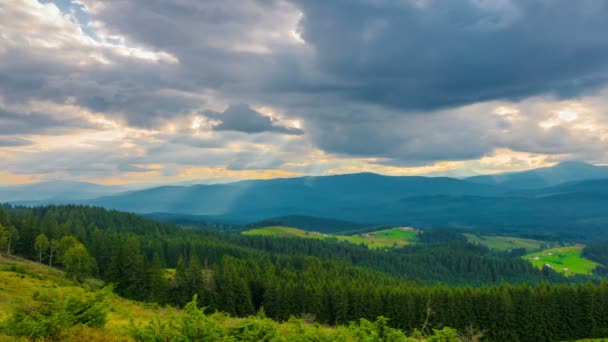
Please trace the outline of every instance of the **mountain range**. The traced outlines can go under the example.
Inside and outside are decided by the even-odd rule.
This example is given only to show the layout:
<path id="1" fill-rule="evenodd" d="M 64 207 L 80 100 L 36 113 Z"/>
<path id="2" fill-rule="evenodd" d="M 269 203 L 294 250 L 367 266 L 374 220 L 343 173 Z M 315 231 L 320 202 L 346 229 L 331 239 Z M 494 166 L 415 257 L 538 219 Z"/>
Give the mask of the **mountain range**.
<path id="1" fill-rule="evenodd" d="M 199 217 L 209 221 L 244 224 L 276 217 L 314 217 L 357 222 L 371 222 L 375 224 L 399 224 L 423 227 L 444 226 L 485 230 L 522 230 L 545 233 L 558 230 L 585 238 L 589 232 L 600 230 L 608 221 L 608 167 L 568 161 L 551 167 L 521 172 L 482 176 L 459 179 L 444 177 L 397 177 L 366 173 L 243 181 L 224 184 L 181 186 L 163 186 L 131 191 L 113 187 L 74 182 L 44 183 L 0 188 L 0 201 L 25 204 L 64 203 L 84 204 L 145 214 L 160 213 L 173 219 Z M 308 226 L 315 225 L 310 218 Z"/>
<path id="2" fill-rule="evenodd" d="M 91 199 L 102 196 L 124 192 L 127 188 L 119 186 L 110 186 L 91 183 L 70 181 L 59 180 L 55 181 L 50 181 L 21 185 L 0 186 L 0 202 L 30 202 L 53 203 L 57 204 L 62 203 L 69 203 L 75 201 L 87 199 Z"/>

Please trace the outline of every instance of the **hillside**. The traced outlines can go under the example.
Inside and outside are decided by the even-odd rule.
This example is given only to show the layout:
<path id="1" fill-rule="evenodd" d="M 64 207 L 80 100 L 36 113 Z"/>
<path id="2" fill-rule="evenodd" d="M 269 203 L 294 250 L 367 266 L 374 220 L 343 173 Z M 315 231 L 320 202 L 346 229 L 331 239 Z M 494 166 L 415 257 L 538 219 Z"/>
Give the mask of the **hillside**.
<path id="1" fill-rule="evenodd" d="M 608 166 L 599 166 L 578 162 L 563 162 L 551 167 L 539 168 L 521 172 L 515 172 L 491 175 L 483 175 L 466 178 L 466 180 L 474 183 L 501 186 L 513 189 L 536 189 L 554 186 L 562 183 L 594 179 L 604 179 L 608 178 Z"/>
<path id="2" fill-rule="evenodd" d="M 460 180 L 448 178 L 410 177 L 394 177 L 365 173 L 333 176 L 290 178 L 265 180 L 254 180 L 225 184 L 184 186 L 166 186 L 99 198 L 85 203 L 111 208 L 141 213 L 162 212 L 203 215 L 220 218 L 229 218 L 235 222 L 245 223 L 279 216 L 300 215 L 337 218 L 347 220 L 355 211 L 367 206 L 376 206 L 410 196 L 427 196 L 440 194 L 455 195 L 493 195 L 501 193 L 502 189 L 492 186 L 475 184 Z"/>
<path id="3" fill-rule="evenodd" d="M 141 341 L 178 339 L 183 335 L 196 331 L 223 336 L 241 336 L 255 332 L 280 336 L 294 327 L 293 315 L 315 323 L 310 326 L 315 335 L 327 326 L 338 327 L 357 321 L 348 328 L 331 328 L 328 333 L 335 340 L 363 339 L 379 329 L 400 334 L 415 334 L 416 328 L 428 333 L 443 327 L 452 327 L 462 334 L 470 333 L 472 325 L 491 341 L 534 340 L 566 340 L 604 336 L 608 285 L 595 275 L 566 277 L 550 269 L 539 269 L 523 259 L 472 245 L 458 239 L 441 239 L 442 230 L 422 234 L 419 243 L 396 248 L 374 249 L 333 239 L 309 239 L 224 233 L 201 229 L 184 229 L 126 213 L 82 206 L 51 206 L 38 208 L 4 207 L 0 210 L 1 250 L 6 251 L 9 236 L 13 239 L 9 251 L 19 256 L 50 263 L 65 270 L 65 289 L 48 282 L 50 278 L 39 277 L 9 266 L 6 290 L 18 297 L 18 288 L 38 284 L 43 289 L 21 307 L 19 303 L 3 323 L 5 334 L 27 334 L 42 323 L 42 332 L 61 333 L 83 324 L 104 330 L 122 326 L 126 316 L 121 313 L 122 304 L 110 305 L 107 309 L 121 314 L 114 323 L 111 314 L 106 323 L 101 314 L 105 309 L 98 290 L 80 295 L 72 286 L 99 288 L 101 284 L 113 284 L 115 294 L 142 303 L 155 314 L 159 304 L 182 308 L 170 326 L 160 317 L 129 331 Z M 260 340 L 265 338 L 255 335 L 235 340 Z M 392 237 L 407 232 L 389 230 L 386 235 Z M 208 307 L 206 315 L 194 306 Z M 52 292 L 60 290 L 69 293 L 67 297 Z M 553 305 L 528 305 L 542 301 Z M 196 294 L 197 304 L 189 304 Z M 86 328 L 82 334 L 94 334 Z M 102 281 L 91 280 L 93 274 Z M 376 320 L 381 315 L 389 320 Z"/>
<path id="4" fill-rule="evenodd" d="M 584 246 L 577 245 L 573 246 L 557 247 L 548 249 L 525 255 L 523 258 L 530 261 L 534 265 L 539 268 L 548 267 L 567 275 L 578 274 L 591 274 L 597 266 L 601 266 L 599 263 L 585 258 L 582 254 Z"/>
<path id="5" fill-rule="evenodd" d="M 20 185 L 0 186 L 0 203 L 9 202 L 50 203 L 68 203 L 81 200 L 92 199 L 97 197 L 110 195 L 125 191 L 126 188 L 118 186 L 109 186 L 83 182 L 67 181 L 48 181 L 37 183 Z"/>
<path id="6" fill-rule="evenodd" d="M 410 244 L 417 238 L 417 230 L 402 228 L 398 227 L 352 235 L 344 235 L 328 234 L 315 231 L 307 231 L 291 227 L 276 226 L 257 228 L 244 231 L 242 234 L 250 236 L 294 237 L 325 240 L 332 239 L 348 242 L 357 245 L 364 245 L 372 249 L 381 248 L 402 247 Z"/>
<path id="7" fill-rule="evenodd" d="M 608 219 L 605 209 L 608 204 L 608 187 L 605 179 L 586 179 L 553 185 L 558 182 L 587 177 L 601 177 L 606 167 L 575 163 L 563 163 L 552 167 L 499 176 L 508 179 L 541 175 L 550 180 L 538 186 L 526 187 L 505 185 L 499 182 L 482 181 L 478 178 L 464 180 L 442 177 L 390 177 L 370 173 L 244 181 L 224 184 L 181 186 L 164 186 L 84 200 L 67 201 L 144 214 L 156 219 L 187 226 L 213 226 L 219 230 L 242 230 L 241 226 L 258 227 L 276 225 L 295 227 L 327 233 L 365 231 L 376 226 L 412 226 L 424 228 L 441 227 L 468 229 L 501 235 L 526 232 L 547 240 L 566 239 L 585 244 L 595 239 L 608 239 L 608 232 L 604 227 Z M 17 194 L 6 192 L 5 196 L 12 196 L 16 199 L 38 196 L 35 184 Z M 58 191 L 57 198 L 63 197 Z"/>
<path id="8" fill-rule="evenodd" d="M 247 227 L 254 228 L 278 225 L 293 227 L 309 231 L 318 231 L 324 233 L 338 233 L 358 231 L 368 230 L 372 230 L 379 227 L 372 224 L 325 218 L 300 215 L 290 215 L 286 216 L 275 217 L 247 224 Z"/>
<path id="9" fill-rule="evenodd" d="M 84 285 L 65 278 L 64 272 L 38 263 L 18 258 L 0 257 L 0 321 L 7 319 L 13 307 L 21 303 L 33 302 L 34 295 L 41 292 L 49 291 L 58 297 L 79 296 L 84 296 L 85 294 L 101 292 L 101 281 L 91 279 Z M 108 293 L 103 296 L 110 309 L 107 314 L 107 324 L 102 328 L 76 328 L 62 333 L 61 340 L 76 341 L 83 339 L 94 341 L 130 341 L 129 329 L 130 321 L 140 324 L 146 323 L 156 318 L 167 319 L 177 311 L 173 309 L 156 307 L 126 299 Z M 8 336 L 0 334 L 0 341 L 12 341 Z"/>
<path id="10" fill-rule="evenodd" d="M 464 234 L 470 243 L 482 245 L 491 249 L 505 251 L 522 248 L 529 252 L 535 251 L 547 246 L 555 245 L 555 243 L 539 240 L 507 236 L 496 236 L 473 234 Z"/>
<path id="11" fill-rule="evenodd" d="M 48 335 L 47 338 L 64 341 L 151 341 L 184 339 L 189 340 L 219 341 L 227 340 L 249 341 L 270 340 L 279 342 L 300 339 L 320 341 L 355 341 L 364 337 L 373 338 L 380 332 L 392 334 L 391 341 L 433 341 L 437 338 L 451 336 L 451 341 L 460 341 L 459 335 L 453 330 L 449 329 L 438 330 L 428 338 L 423 338 L 418 334 L 416 339 L 409 340 L 403 332 L 386 326 L 386 321 L 380 320 L 373 322 L 362 320 L 352 323 L 348 326 L 327 327 L 311 324 L 300 319 L 292 318 L 286 322 L 280 323 L 259 315 L 243 318 L 235 318 L 222 313 L 206 313 L 192 304 L 183 310 L 138 302 L 122 298 L 96 286 L 84 285 L 66 279 L 63 272 L 34 262 L 15 258 L 0 257 L 0 341 L 14 341 L 16 337 L 9 328 L 2 327 L 2 322 L 7 322 L 14 309 L 27 305 L 31 311 L 39 304 L 52 305 L 53 301 L 46 301 L 40 294 L 51 294 L 57 298 L 76 300 L 89 297 L 103 298 L 105 322 L 99 327 L 80 325 L 62 327 L 53 335 Z M 32 323 L 36 322 L 40 326 L 30 332 L 41 336 L 50 331 L 43 327 L 42 317 L 28 316 Z M 87 282 L 96 284 L 99 282 L 91 279 Z"/>

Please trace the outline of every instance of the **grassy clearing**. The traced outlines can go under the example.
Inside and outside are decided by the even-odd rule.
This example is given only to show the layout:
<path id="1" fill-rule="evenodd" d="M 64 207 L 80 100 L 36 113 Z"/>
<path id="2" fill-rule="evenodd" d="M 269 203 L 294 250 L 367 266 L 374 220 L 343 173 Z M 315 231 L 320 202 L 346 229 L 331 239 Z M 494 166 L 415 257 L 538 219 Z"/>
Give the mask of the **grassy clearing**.
<path id="1" fill-rule="evenodd" d="M 498 236 L 478 235 L 466 233 L 465 236 L 470 243 L 482 245 L 494 250 L 506 251 L 517 248 L 524 248 L 529 252 L 535 251 L 547 246 L 553 247 L 551 243 L 546 241 L 513 237 L 503 236 Z"/>
<path id="2" fill-rule="evenodd" d="M 594 268 L 600 264 L 582 257 L 582 251 L 585 246 L 579 245 L 574 246 L 562 247 L 557 247 L 543 250 L 535 253 L 527 254 L 524 258 L 530 261 L 536 267 L 541 268 L 546 265 L 548 265 L 557 271 L 567 274 L 591 274 Z"/>
<path id="3" fill-rule="evenodd" d="M 416 230 L 398 227 L 356 235 L 349 236 L 341 235 L 326 234 L 315 232 L 310 232 L 295 228 L 280 226 L 267 227 L 254 229 L 243 232 L 246 235 L 256 235 L 282 237 L 294 237 L 320 239 L 335 239 L 348 242 L 355 244 L 363 244 L 371 248 L 385 248 L 405 246 L 413 242 L 416 238 L 418 234 Z"/>

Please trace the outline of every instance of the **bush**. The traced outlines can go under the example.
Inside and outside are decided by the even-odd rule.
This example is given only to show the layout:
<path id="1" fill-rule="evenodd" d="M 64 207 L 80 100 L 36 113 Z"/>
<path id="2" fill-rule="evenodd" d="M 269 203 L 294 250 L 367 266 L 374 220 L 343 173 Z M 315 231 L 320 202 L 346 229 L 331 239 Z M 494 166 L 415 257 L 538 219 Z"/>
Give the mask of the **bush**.
<path id="1" fill-rule="evenodd" d="M 32 301 L 22 302 L 16 304 L 8 318 L 0 326 L 2 333 L 12 336 L 23 336 L 35 339 L 57 339 L 62 329 L 79 326 L 94 327 L 103 327 L 106 322 L 107 309 L 104 302 L 105 292 L 101 291 L 94 295 L 87 294 L 79 295 L 71 295 L 63 297 L 56 292 L 36 293 Z"/>
<path id="2" fill-rule="evenodd" d="M 461 342 L 456 330 L 448 328 L 433 331 L 433 335 L 426 339 L 419 333 L 414 337 L 407 337 L 403 331 L 388 326 L 388 319 L 381 316 L 374 323 L 362 318 L 356 322 L 351 322 L 348 327 L 323 328 L 317 324 L 311 323 L 306 323 L 302 320 L 291 317 L 286 323 L 280 324 L 268 318 L 261 312 L 256 315 L 238 319 L 231 319 L 226 314 L 216 313 L 206 316 L 204 308 L 197 308 L 197 296 L 187 304 L 182 314 L 174 316 L 167 320 L 156 319 L 150 322 L 142 328 L 137 327 L 132 322 L 131 335 L 136 341 L 147 342 L 156 342 L 173 341 L 177 342 L 198 341 L 256 341 L 277 342 L 285 341 L 294 342 L 349 342 L 353 341 L 370 342 L 382 341 L 387 342 L 417 342 L 421 341 L 440 342 Z"/>

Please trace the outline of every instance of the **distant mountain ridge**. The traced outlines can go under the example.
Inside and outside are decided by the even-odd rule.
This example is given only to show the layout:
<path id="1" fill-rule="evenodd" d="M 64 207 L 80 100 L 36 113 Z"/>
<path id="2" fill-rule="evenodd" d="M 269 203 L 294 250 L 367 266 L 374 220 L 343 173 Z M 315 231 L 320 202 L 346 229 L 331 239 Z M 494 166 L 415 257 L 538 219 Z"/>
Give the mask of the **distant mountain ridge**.
<path id="1" fill-rule="evenodd" d="M 67 203 L 80 200 L 92 199 L 98 197 L 118 193 L 126 190 L 126 188 L 119 186 L 109 186 L 83 182 L 57 180 L 55 181 L 48 181 L 36 183 L 20 185 L 0 186 L 0 202 L 35 202 L 40 201 L 46 203 Z"/>
<path id="2" fill-rule="evenodd" d="M 61 203 L 84 204 L 156 216 L 163 220 L 176 221 L 195 226 L 199 222 L 209 222 L 220 226 L 243 225 L 258 221 L 278 219 L 292 225 L 298 224 L 308 229 L 335 229 L 350 222 L 368 222 L 374 225 L 406 225 L 418 227 L 456 227 L 466 229 L 501 231 L 525 230 L 529 232 L 549 233 L 556 230 L 582 240 L 591 236 L 608 238 L 608 177 L 603 177 L 606 167 L 577 163 L 562 163 L 553 167 L 508 174 L 460 179 L 441 177 L 397 177 L 366 173 L 344 175 L 251 180 L 223 184 L 180 186 L 166 186 L 115 193 L 94 198 L 82 198 L 92 193 L 85 191 L 87 187 L 77 184 L 77 193 L 68 192 Z M 0 197 L 7 201 L 7 194 L 0 189 Z M 51 201 L 57 201 L 62 194 L 56 194 Z M 552 185 L 562 179 L 568 182 Z M 579 181 L 580 177 L 592 177 Z M 13 198 L 24 198 L 22 194 Z"/>
<path id="3" fill-rule="evenodd" d="M 183 187 L 167 186 L 98 198 L 85 203 L 116 209 L 126 210 L 140 213 L 165 212 L 211 216 L 229 215 L 241 223 L 245 223 L 270 217 L 297 215 L 324 217 L 336 217 L 337 212 L 343 212 L 345 217 L 353 208 L 374 206 L 393 202 L 405 197 L 414 196 L 457 195 L 495 196 L 505 193 L 505 189 L 491 185 L 471 183 L 463 180 L 441 177 L 396 177 L 365 173 L 334 176 L 304 177 L 263 180 L 253 180 L 224 184 L 187 186 Z"/>
<path id="4" fill-rule="evenodd" d="M 554 166 L 541 168 L 519 172 L 505 173 L 493 175 L 482 175 L 465 178 L 465 180 L 475 183 L 501 186 L 514 189 L 536 189 L 553 186 L 564 183 L 595 179 L 608 179 L 608 166 L 600 166 L 579 162 L 563 162 Z"/>

